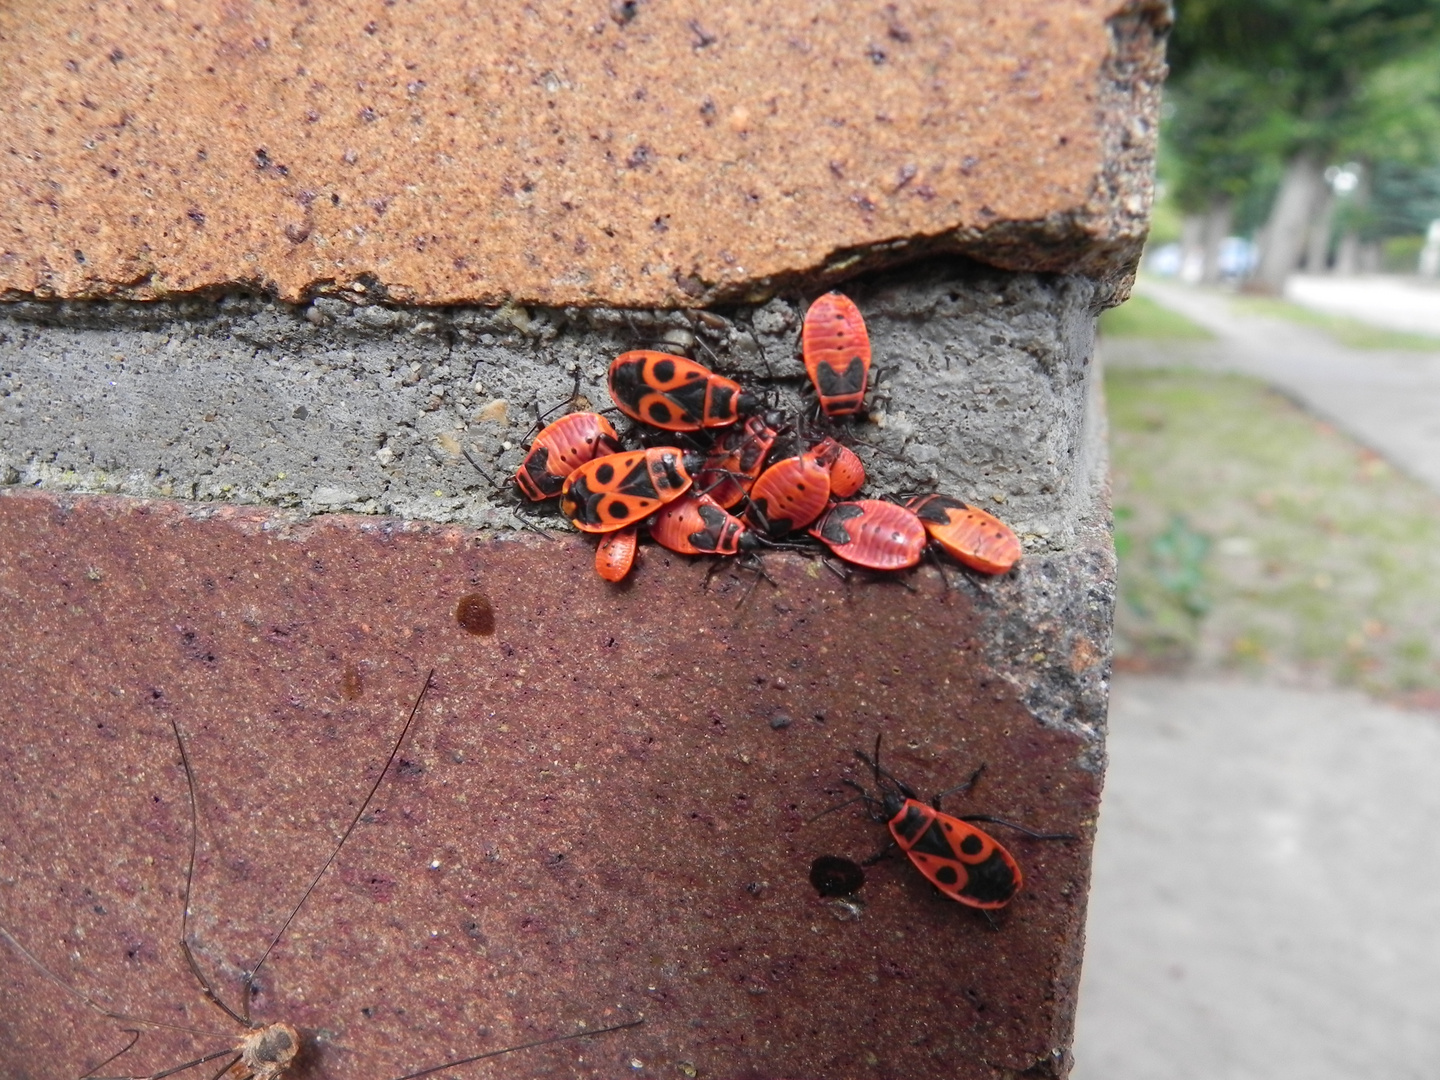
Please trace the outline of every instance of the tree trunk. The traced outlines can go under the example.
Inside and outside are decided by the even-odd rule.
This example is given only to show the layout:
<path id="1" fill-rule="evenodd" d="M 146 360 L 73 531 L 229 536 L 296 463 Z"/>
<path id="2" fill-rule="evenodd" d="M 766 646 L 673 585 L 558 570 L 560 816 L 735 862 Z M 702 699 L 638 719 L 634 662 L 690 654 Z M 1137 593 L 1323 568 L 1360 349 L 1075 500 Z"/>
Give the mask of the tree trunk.
<path id="1" fill-rule="evenodd" d="M 1312 274 L 1323 274 L 1327 271 L 1330 242 L 1332 233 L 1336 207 L 1336 198 L 1328 186 L 1321 191 L 1308 233 L 1304 265 L 1306 272 Z"/>
<path id="2" fill-rule="evenodd" d="M 1182 222 L 1180 279 L 1188 283 L 1195 283 L 1201 280 L 1203 274 L 1205 253 L 1204 244 L 1205 216 L 1198 214 L 1186 214 Z"/>
<path id="3" fill-rule="evenodd" d="M 1365 246 L 1360 234 L 1360 223 L 1366 218 L 1371 196 L 1371 182 L 1372 170 L 1366 161 L 1361 167 L 1358 182 L 1348 198 L 1345 218 L 1346 224 L 1337 244 L 1335 274 L 1345 276 L 1353 276 L 1366 271 L 1365 265 L 1366 257 L 1364 250 Z"/>
<path id="4" fill-rule="evenodd" d="M 1265 229 L 1265 238 L 1253 283 L 1264 291 L 1278 293 L 1282 290 L 1286 279 L 1298 266 L 1315 209 L 1324 189 L 1323 160 L 1317 149 L 1307 148 L 1298 152 L 1288 163 Z"/>
<path id="5" fill-rule="evenodd" d="M 1335 273 L 1342 276 L 1355 276 L 1359 271 L 1359 257 L 1360 241 L 1358 232 L 1353 228 L 1349 228 L 1341 236 L 1337 245 Z"/>
<path id="6" fill-rule="evenodd" d="M 1201 279 L 1202 284 L 1218 284 L 1222 277 L 1220 259 L 1223 242 L 1228 238 L 1233 227 L 1234 201 L 1231 196 L 1216 196 L 1212 200 L 1205 218 L 1204 253 L 1204 267 Z"/>

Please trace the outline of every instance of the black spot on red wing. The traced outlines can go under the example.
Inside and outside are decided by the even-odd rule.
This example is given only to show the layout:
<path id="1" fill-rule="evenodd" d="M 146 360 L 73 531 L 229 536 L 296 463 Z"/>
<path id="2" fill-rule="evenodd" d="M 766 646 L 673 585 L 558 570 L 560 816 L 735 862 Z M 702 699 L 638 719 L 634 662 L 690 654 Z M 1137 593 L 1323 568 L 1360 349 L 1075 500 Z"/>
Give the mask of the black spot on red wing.
<path id="1" fill-rule="evenodd" d="M 655 384 L 663 386 L 673 381 L 675 377 L 676 369 L 675 361 L 668 359 L 663 359 L 655 362 L 651 370 Z"/>
<path id="2" fill-rule="evenodd" d="M 853 538 L 845 523 L 864 514 L 864 508 L 853 503 L 841 503 L 833 506 L 821 523 L 820 536 L 827 542 L 834 545 L 846 545 L 851 543 Z"/>
<path id="3" fill-rule="evenodd" d="M 595 480 L 602 486 L 609 486 L 613 481 L 615 474 L 614 466 L 607 462 L 602 464 L 597 467 L 594 473 Z"/>
<path id="4" fill-rule="evenodd" d="M 635 408 L 646 389 L 642 380 L 643 363 L 639 361 L 631 361 L 613 369 L 610 375 L 610 386 L 612 397 L 619 403 Z"/>
<path id="5" fill-rule="evenodd" d="M 717 507 L 701 504 L 697 509 L 703 524 L 702 528 L 691 533 L 687 539 L 698 551 L 718 553 L 723 541 L 727 515 L 724 511 Z"/>
<path id="6" fill-rule="evenodd" d="M 866 384 L 866 370 L 862 359 L 858 356 L 852 358 L 844 370 L 838 370 L 829 363 L 817 364 L 816 375 L 817 387 L 821 396 L 825 398 L 836 397 L 850 397 L 864 392 Z"/>
<path id="7" fill-rule="evenodd" d="M 641 454 L 632 468 L 613 487 L 616 492 L 651 500 L 660 501 L 655 487 L 646 455 Z"/>
<path id="8" fill-rule="evenodd" d="M 955 867 L 948 864 L 944 864 L 935 869 L 933 872 L 934 879 L 943 885 L 953 887 L 959 880 L 959 874 Z"/>
<path id="9" fill-rule="evenodd" d="M 652 399 L 647 405 L 645 411 L 650 422 L 658 426 L 673 422 L 674 418 L 674 410 L 664 401 Z"/>
<path id="10" fill-rule="evenodd" d="M 936 819 L 914 842 L 909 850 L 918 853 L 932 855 L 948 859 L 954 858 L 954 849 Z"/>
<path id="11" fill-rule="evenodd" d="M 665 395 L 680 411 L 687 421 L 699 424 L 704 414 L 709 380 L 700 377 L 666 391 Z"/>
<path id="12" fill-rule="evenodd" d="M 660 474 L 666 492 L 673 492 L 684 487 L 687 479 L 680 470 L 679 463 L 673 454 L 665 454 L 660 456 L 659 464 Z M 655 479 L 652 475 L 652 485 Z M 656 484 L 657 489 L 661 486 Z"/>
<path id="13" fill-rule="evenodd" d="M 734 402 L 735 390 L 722 383 L 712 384 L 709 415 L 712 419 L 728 419 L 734 417 L 736 413 Z"/>
<path id="14" fill-rule="evenodd" d="M 968 880 L 960 894 L 983 903 L 1000 903 L 1009 900 L 1017 890 L 1018 883 L 1011 867 L 997 848 L 990 857 L 981 863 L 970 866 Z"/>
<path id="15" fill-rule="evenodd" d="M 845 529 L 843 520 L 832 512 L 822 520 L 819 532 L 820 537 L 829 544 L 837 546 L 849 545 L 853 540 L 849 532 Z"/>
<path id="16" fill-rule="evenodd" d="M 588 481 L 588 477 L 582 475 L 572 485 L 562 499 L 562 511 L 573 520 L 587 524 L 601 524 L 599 507 L 600 502 L 605 496 L 605 492 L 597 493 L 591 490 Z"/>
<path id="17" fill-rule="evenodd" d="M 984 850 L 985 846 L 983 839 L 972 831 L 964 837 L 958 844 L 958 849 L 961 854 L 972 856 L 978 855 Z"/>
<path id="18" fill-rule="evenodd" d="M 910 799 L 904 805 L 900 813 L 895 816 L 899 820 L 891 819 L 890 826 L 897 838 L 903 841 L 911 841 L 921 833 L 931 821 L 934 812 Z M 951 853 L 947 844 L 943 851 L 937 853 L 948 857 Z"/>
<path id="19" fill-rule="evenodd" d="M 522 464 L 521 471 L 526 479 L 517 481 L 531 499 L 541 499 L 553 497 L 561 492 L 565 477 L 554 473 L 548 470 L 544 448 L 539 448 L 543 451 L 539 456 L 530 455 Z"/>
<path id="20" fill-rule="evenodd" d="M 911 508 L 922 521 L 926 521 L 942 525 L 949 524 L 949 515 L 947 509 L 939 503 L 938 497 L 929 497 L 921 505 Z"/>
<path id="21" fill-rule="evenodd" d="M 619 521 L 628 520 L 632 515 L 632 505 L 624 500 L 612 499 L 604 503 L 603 513 L 613 521 Z"/>

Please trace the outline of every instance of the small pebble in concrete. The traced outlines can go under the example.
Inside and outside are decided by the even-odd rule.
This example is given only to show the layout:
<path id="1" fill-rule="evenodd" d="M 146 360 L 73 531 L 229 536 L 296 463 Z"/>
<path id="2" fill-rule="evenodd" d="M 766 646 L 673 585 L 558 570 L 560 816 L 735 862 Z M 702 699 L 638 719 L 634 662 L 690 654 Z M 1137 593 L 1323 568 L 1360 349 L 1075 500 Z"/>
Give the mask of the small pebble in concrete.
<path id="1" fill-rule="evenodd" d="M 774 730 L 782 730 L 790 726 L 792 722 L 792 718 L 786 714 L 780 713 L 771 717 L 769 721 L 770 727 Z"/>

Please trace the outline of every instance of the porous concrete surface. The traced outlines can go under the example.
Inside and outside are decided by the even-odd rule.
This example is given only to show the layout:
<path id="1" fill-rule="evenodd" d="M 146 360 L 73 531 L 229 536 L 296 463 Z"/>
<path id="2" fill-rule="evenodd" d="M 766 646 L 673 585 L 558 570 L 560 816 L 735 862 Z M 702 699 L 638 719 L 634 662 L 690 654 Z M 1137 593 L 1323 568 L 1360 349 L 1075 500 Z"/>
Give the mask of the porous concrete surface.
<path id="1" fill-rule="evenodd" d="M 502 528 L 516 528 L 513 476 L 538 411 L 561 406 L 575 389 L 594 407 L 610 406 L 604 372 L 618 352 L 669 338 L 798 418 L 809 386 L 797 354 L 805 297 L 792 295 L 712 313 L 506 307 L 414 309 L 322 298 L 303 308 L 245 296 L 162 304 L 16 303 L 0 308 L 0 481 L 56 491 L 104 492 L 269 505 L 311 513 L 347 510 Z M 871 493 L 943 490 L 990 509 L 1018 531 L 1030 552 L 1070 549 L 1091 503 L 1102 433 L 1086 408 L 1098 286 L 1086 277 L 1006 273 L 951 257 L 845 283 L 867 320 L 875 348 L 874 390 L 868 422 L 838 425 L 865 461 Z"/>
<path id="2" fill-rule="evenodd" d="M 116 1011 L 221 1034 L 216 1038 L 157 1028 L 111 1068 L 145 1075 L 223 1046 L 233 1026 L 201 996 L 176 946 L 190 830 L 186 789 L 169 723 L 183 726 L 198 786 L 202 840 L 191 907 L 196 957 L 227 1001 L 358 807 L 429 668 L 437 674 L 414 731 L 372 807 L 261 973 L 255 1014 L 299 1024 L 311 1041 L 299 1077 L 394 1076 L 515 1041 L 643 1017 L 643 1027 L 494 1062 L 487 1076 L 1060 1078 L 1067 1068 L 1102 744 L 1110 545 L 1092 514 L 1085 551 L 1028 557 L 1017 573 L 994 579 L 922 568 L 907 579 L 839 579 L 795 552 L 768 557 L 772 585 L 702 564 L 651 550 L 625 588 L 596 579 L 583 537 L 483 536 L 467 528 L 340 515 L 297 521 L 276 510 L 15 490 L 0 496 L 0 642 L 16 692 L 0 698 L 0 911 L 5 925 L 60 978 Z M 818 854 L 870 855 L 885 833 L 854 806 L 814 819 L 852 793 L 841 778 L 867 779 L 851 753 L 881 732 L 887 766 L 926 794 L 955 785 L 983 761 L 985 776 L 951 811 L 990 814 L 1080 838 L 1050 843 L 1005 833 L 1026 874 L 1025 888 L 993 923 L 936 893 L 903 858 L 874 865 L 857 903 L 820 899 L 807 879 Z M 124 1045 L 123 1024 L 97 1015 L 0 944 L 0 1044 L 11 1076 L 69 1079 Z M 1047 661 L 1075 680 L 1063 715 L 1036 707 L 1007 664 L 1035 673 Z M 494 620 L 469 634 L 455 618 L 462 599 L 480 593 Z M 1026 638 L 1007 631 L 1038 612 L 1087 644 L 1035 624 Z"/>
<path id="3" fill-rule="evenodd" d="M 1168 4 L 1155 0 L 969 0 L 963 3 L 707 4 L 658 0 L 592 0 L 580 5 L 494 5 L 351 2 L 254 4 L 160 0 L 138 6 L 63 2 L 0 8 L 0 295 L 51 299 L 113 296 L 149 299 L 243 287 L 295 301 L 350 289 L 407 303 L 679 306 L 768 297 L 778 289 L 833 280 L 936 250 L 959 251 L 1011 269 L 1085 273 L 1123 294 L 1146 230 Z"/>

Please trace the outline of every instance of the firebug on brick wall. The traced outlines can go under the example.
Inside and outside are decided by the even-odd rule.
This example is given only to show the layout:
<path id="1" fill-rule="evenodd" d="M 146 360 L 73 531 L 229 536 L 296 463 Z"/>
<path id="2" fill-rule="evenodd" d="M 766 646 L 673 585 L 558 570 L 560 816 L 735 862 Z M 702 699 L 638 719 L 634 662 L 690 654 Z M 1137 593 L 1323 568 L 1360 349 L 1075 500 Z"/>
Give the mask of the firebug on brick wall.
<path id="1" fill-rule="evenodd" d="M 1017 861 L 999 842 L 970 822 L 985 822 L 1008 827 L 1037 840 L 1074 840 L 1074 835 L 1042 833 L 987 815 L 952 816 L 939 809 L 942 797 L 970 790 L 983 772 L 983 765 L 964 783 L 934 796 L 929 805 L 920 800 L 918 793 L 880 766 L 881 738 L 878 734 L 873 757 L 858 749 L 853 752 L 874 774 L 875 793 L 848 779 L 844 782 L 858 790 L 874 821 L 887 823 L 893 842 L 865 864 L 880 861 L 894 845 L 904 851 L 914 866 L 947 897 L 967 906 L 987 911 L 1006 906 L 1023 885 L 1023 876 Z"/>

